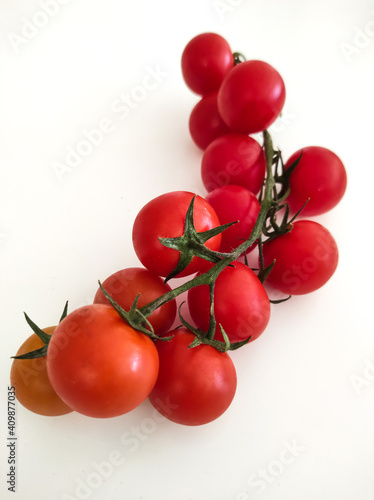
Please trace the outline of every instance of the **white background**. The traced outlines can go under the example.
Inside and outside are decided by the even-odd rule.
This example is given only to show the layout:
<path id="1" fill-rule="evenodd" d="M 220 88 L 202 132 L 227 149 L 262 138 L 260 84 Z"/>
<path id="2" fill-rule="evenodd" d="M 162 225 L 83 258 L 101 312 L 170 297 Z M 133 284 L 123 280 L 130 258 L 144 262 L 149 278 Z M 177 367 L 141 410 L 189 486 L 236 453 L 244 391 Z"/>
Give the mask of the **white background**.
<path id="1" fill-rule="evenodd" d="M 42 0 L 2 0 L 0 22 L 0 187 L 1 345 L 0 496 L 7 499 L 7 426 L 6 403 L 11 356 L 31 333 L 23 318 L 24 310 L 42 327 L 55 324 L 67 299 L 71 310 L 92 301 L 98 282 L 121 268 L 139 265 L 131 244 L 132 223 L 139 209 L 157 194 L 180 189 L 205 195 L 200 178 L 201 152 L 192 144 L 187 127 L 189 113 L 198 98 L 185 87 L 180 73 L 180 57 L 185 44 L 198 33 L 212 30 L 226 37 L 233 50 L 274 65 L 286 80 L 287 96 L 283 117 L 272 130 L 275 145 L 281 148 L 285 158 L 302 146 L 322 145 L 336 152 L 347 166 L 348 187 L 344 200 L 331 212 L 316 219 L 332 231 L 341 252 L 337 273 L 322 290 L 274 307 L 268 330 L 253 344 L 232 354 L 238 373 L 238 392 L 230 408 L 220 419 L 206 426 L 191 428 L 156 419 L 148 401 L 128 415 L 109 420 L 91 419 L 74 413 L 60 418 L 40 417 L 17 405 L 17 499 L 210 500 L 372 500 L 374 496 L 374 385 L 373 270 L 371 244 L 373 175 L 374 3 L 368 0 L 192 0 L 181 2 L 166 0 L 77 0 L 55 4 L 55 10 L 43 15 Z M 88 131 L 98 128 L 104 122 L 111 127 L 99 144 L 59 177 L 53 166 L 66 163 L 67 151 L 76 150 Z M 118 108 L 122 96 L 136 95 L 149 68 L 159 72 L 159 82 L 128 111 Z"/>

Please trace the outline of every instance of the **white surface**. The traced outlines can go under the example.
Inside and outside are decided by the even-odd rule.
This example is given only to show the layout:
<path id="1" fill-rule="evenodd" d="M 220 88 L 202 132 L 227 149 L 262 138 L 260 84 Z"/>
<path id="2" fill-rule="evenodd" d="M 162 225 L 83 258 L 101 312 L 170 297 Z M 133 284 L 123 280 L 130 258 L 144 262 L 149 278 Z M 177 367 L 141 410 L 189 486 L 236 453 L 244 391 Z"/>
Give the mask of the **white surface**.
<path id="1" fill-rule="evenodd" d="M 138 210 L 156 194 L 181 189 L 204 194 L 199 175 L 201 153 L 191 142 L 187 126 L 190 111 L 198 98 L 185 87 L 180 72 L 180 57 L 185 44 L 199 32 L 214 31 L 224 35 L 234 50 L 276 66 L 286 82 L 287 98 L 283 119 L 273 131 L 274 142 L 287 156 L 300 147 L 316 144 L 331 148 L 343 159 L 348 172 L 348 189 L 343 202 L 331 212 L 317 219 L 332 231 L 340 248 L 340 266 L 331 281 L 320 291 L 274 307 L 269 329 L 252 345 L 232 354 L 238 373 L 238 391 L 232 406 L 222 418 L 206 426 L 190 428 L 155 420 L 153 410 L 147 402 L 132 413 L 112 420 L 94 420 L 75 414 L 57 418 L 42 418 L 17 406 L 17 498 L 121 500 L 372 500 L 374 496 L 374 377 L 373 278 L 372 249 L 365 232 L 371 229 L 373 174 L 374 3 L 367 0 L 265 0 L 191 0 L 187 2 L 160 1 L 80 0 L 60 2 L 52 15 L 43 15 L 42 0 L 3 0 L 1 9 L 0 88 L 1 384 L 1 498 L 7 498 L 6 400 L 11 356 L 30 332 L 23 318 L 24 310 L 42 327 L 54 324 L 68 298 L 71 310 L 92 300 L 98 281 L 119 269 L 138 264 L 131 242 L 131 226 Z M 89 130 L 109 126 L 100 143 L 74 168 L 59 179 L 53 168 L 55 162 L 64 163 L 69 148 L 76 148 Z M 139 87 L 150 70 L 161 72 L 156 87 L 145 94 Z M 140 102 L 126 113 L 120 106 L 121 95 L 133 94 Z M 41 26 L 32 31 L 30 21 Z"/>

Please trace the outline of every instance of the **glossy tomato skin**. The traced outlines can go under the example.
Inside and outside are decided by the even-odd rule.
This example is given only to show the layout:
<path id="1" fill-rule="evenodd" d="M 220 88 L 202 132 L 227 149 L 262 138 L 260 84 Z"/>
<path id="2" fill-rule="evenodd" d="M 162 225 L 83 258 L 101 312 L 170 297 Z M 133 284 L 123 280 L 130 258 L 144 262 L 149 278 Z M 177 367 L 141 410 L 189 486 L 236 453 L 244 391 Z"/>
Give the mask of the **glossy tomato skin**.
<path id="1" fill-rule="evenodd" d="M 129 311 L 136 297 L 140 294 L 137 305 L 140 308 L 164 294 L 170 291 L 171 287 L 163 282 L 161 278 L 145 268 L 135 267 L 120 270 L 108 277 L 102 284 L 105 291 L 125 310 Z M 147 318 L 157 335 L 167 332 L 171 328 L 176 316 L 176 300 L 171 300 L 157 309 Z M 93 303 L 110 305 L 108 300 L 99 287 L 96 293 Z"/>
<path id="2" fill-rule="evenodd" d="M 266 168 L 266 162 L 264 152 L 260 144 L 254 139 L 248 136 L 241 134 L 230 133 L 219 137 L 210 143 L 204 152 L 201 164 L 201 176 L 205 188 L 209 192 L 223 185 L 229 184 L 233 184 L 241 186 L 256 194 L 260 191 L 265 176 Z"/>
<path id="3" fill-rule="evenodd" d="M 143 266 L 159 276 L 167 277 L 175 268 L 179 260 L 180 254 L 178 250 L 165 247 L 159 240 L 159 238 L 183 236 L 184 231 L 185 219 L 187 211 L 194 194 L 186 191 L 175 191 L 158 196 L 146 204 L 139 212 L 134 222 L 132 235 L 135 252 Z M 219 220 L 213 208 L 201 196 L 196 196 L 194 206 L 194 223 L 196 230 L 200 232 L 209 230 L 220 225 Z M 207 268 L 209 263 L 202 258 L 194 257 L 191 262 L 177 277 L 182 277 L 190 275 Z M 221 234 L 209 239 L 205 245 L 212 250 L 218 250 L 221 242 Z"/>
<path id="4" fill-rule="evenodd" d="M 189 122 L 189 132 L 194 142 L 200 149 L 205 150 L 207 147 L 214 139 L 230 132 L 229 128 L 223 121 L 218 112 L 217 96 L 217 92 L 204 96 L 194 107 L 190 115 Z"/>
<path id="5" fill-rule="evenodd" d="M 189 349 L 188 347 L 196 337 L 184 327 L 170 332 L 174 339 L 166 342 L 156 341 L 160 362 L 159 376 L 154 388 L 149 397 L 150 402 L 163 416 L 172 421 L 180 424 L 192 426 L 207 424 L 221 416 L 229 407 L 235 395 L 237 384 L 236 370 L 232 361 L 227 353 L 222 353 L 208 345 L 202 345 Z"/>
<path id="6" fill-rule="evenodd" d="M 250 236 L 260 211 L 260 203 L 254 194 L 244 187 L 235 185 L 226 185 L 215 189 L 209 193 L 205 198 L 214 209 L 218 216 L 221 224 L 237 221 L 234 225 L 231 226 L 222 233 L 222 239 L 220 249 L 221 252 L 230 252 L 236 248 L 246 240 Z M 255 242 L 247 252 L 253 249 L 256 244 Z"/>
<path id="7" fill-rule="evenodd" d="M 46 356 L 42 357 L 33 359 L 14 359 L 11 367 L 10 378 L 11 385 L 15 387 L 15 394 L 18 401 L 26 408 L 34 413 L 45 416 L 58 416 L 67 414 L 73 411 L 57 394 L 50 383 L 47 373 L 46 362 Z M 16 355 L 25 354 L 34 350 L 42 348 L 44 344 L 42 340 L 34 333 L 20 347 Z M 46 334 L 52 335 L 56 327 L 55 326 L 42 329 Z"/>
<path id="8" fill-rule="evenodd" d="M 78 309 L 69 314 L 57 327 L 48 347 L 47 356 L 47 372 L 52 385 L 59 396 L 74 410 L 84 415 L 99 418 L 106 418 L 118 416 L 130 411 L 139 405 L 147 398 L 153 387 L 157 378 L 159 364 L 157 350 L 150 338 L 130 327 L 110 305 L 92 304 Z"/>
<path id="9" fill-rule="evenodd" d="M 213 33 L 202 33 L 193 38 L 186 46 L 182 54 L 181 62 L 183 78 L 187 86 L 195 93 L 203 96 L 218 90 L 223 80 L 226 75 L 234 65 L 234 58 L 230 47 L 227 41 L 220 35 Z"/>
<path id="10" fill-rule="evenodd" d="M 235 261 L 221 272 L 215 282 L 214 301 L 214 311 L 217 324 L 215 336 L 216 340 L 223 340 L 219 325 L 223 327 L 231 342 L 242 341 L 250 337 L 252 342 L 262 334 L 268 324 L 270 317 L 270 303 L 266 291 L 255 273 L 243 263 Z M 207 331 L 209 326 L 209 309 L 210 301 L 208 285 L 201 285 L 189 290 L 188 295 L 188 306 L 192 319 L 200 329 Z"/>
<path id="11" fill-rule="evenodd" d="M 290 176 L 290 193 L 286 200 L 291 210 L 296 213 L 305 203 L 309 199 L 302 212 L 302 216 L 311 216 L 323 214 L 336 206 L 343 197 L 346 190 L 347 182 L 347 176 L 345 168 L 339 157 L 333 152 L 323 147 L 315 146 L 309 146 L 297 151 L 289 158 L 285 164 L 286 169 L 290 167 L 302 154 L 300 161 Z"/>
<path id="12" fill-rule="evenodd" d="M 266 62 L 255 60 L 249 60 L 236 65 L 227 75 L 218 92 L 218 109 L 222 118 L 232 131 L 244 134 L 251 134 L 263 131 L 269 127 L 279 115 L 285 103 L 286 93 L 284 81 L 278 71 Z"/>
<path id="13" fill-rule="evenodd" d="M 275 260 L 274 266 L 267 279 L 267 283 L 286 294 L 299 295 L 310 293 L 322 287 L 331 277 L 335 272 L 338 262 L 338 247 L 331 233 L 323 226 L 316 222 L 308 220 L 301 220 L 294 223 L 291 231 L 268 242 L 263 245 L 264 266 L 268 266 Z"/>

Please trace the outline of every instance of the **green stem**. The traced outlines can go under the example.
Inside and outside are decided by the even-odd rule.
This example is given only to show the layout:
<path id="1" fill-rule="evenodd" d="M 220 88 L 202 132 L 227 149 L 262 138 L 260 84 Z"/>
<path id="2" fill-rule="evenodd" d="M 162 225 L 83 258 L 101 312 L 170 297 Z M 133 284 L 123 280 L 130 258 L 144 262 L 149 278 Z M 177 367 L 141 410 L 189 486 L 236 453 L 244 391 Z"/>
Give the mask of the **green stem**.
<path id="1" fill-rule="evenodd" d="M 205 273 L 199 275 L 166 293 L 139 309 L 146 318 L 155 310 L 164 304 L 174 299 L 181 294 L 197 286 L 205 284 L 210 286 L 216 279 L 222 270 L 242 255 L 257 239 L 261 237 L 262 231 L 268 212 L 273 204 L 273 190 L 275 186 L 275 182 L 272 169 L 274 152 L 273 146 L 270 134 L 266 129 L 263 133 L 266 164 L 266 175 L 265 188 L 260 211 L 254 227 L 249 238 L 246 240 L 232 252 L 228 254 L 224 254 L 225 256 Z"/>
<path id="2" fill-rule="evenodd" d="M 192 279 L 173 289 L 157 298 L 146 305 L 139 309 L 143 315 L 147 317 L 155 310 L 166 303 L 174 299 L 183 293 L 187 291 L 196 286 L 203 285 L 209 285 L 212 280 L 210 274 L 210 270 L 203 274 L 196 276 Z"/>
<path id="3" fill-rule="evenodd" d="M 260 237 L 258 240 L 259 259 L 260 267 L 260 271 L 263 271 L 264 267 L 264 263 L 263 250 L 262 252 L 263 245 L 262 240 Z"/>
<path id="4" fill-rule="evenodd" d="M 215 334 L 216 326 L 216 321 L 214 311 L 214 297 L 215 281 L 213 281 L 210 285 L 210 315 L 209 326 L 207 334 L 207 338 L 210 340 L 213 340 Z"/>

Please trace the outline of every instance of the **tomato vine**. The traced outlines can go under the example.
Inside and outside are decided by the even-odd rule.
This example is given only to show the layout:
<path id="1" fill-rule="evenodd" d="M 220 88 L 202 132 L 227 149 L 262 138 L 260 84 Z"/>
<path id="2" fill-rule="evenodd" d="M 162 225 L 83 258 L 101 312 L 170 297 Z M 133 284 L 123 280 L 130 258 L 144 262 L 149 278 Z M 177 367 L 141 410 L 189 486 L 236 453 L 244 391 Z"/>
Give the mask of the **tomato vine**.
<path id="1" fill-rule="evenodd" d="M 204 238 L 197 242 L 197 235 L 193 225 L 193 198 L 186 215 L 185 232 L 182 238 L 161 239 L 162 243 L 170 247 L 176 240 L 184 243 L 172 246 L 182 252 L 186 251 L 186 259 L 181 259 L 173 272 L 167 277 L 165 281 L 175 276 L 186 267 L 194 255 L 202 257 L 215 264 L 209 270 L 196 276 L 162 295 L 141 308 L 136 308 L 136 302 L 129 313 L 123 310 L 110 296 L 99 281 L 101 290 L 122 317 L 131 323 L 132 327 L 158 340 L 169 340 L 171 337 L 161 338 L 155 335 L 152 326 L 145 320 L 158 308 L 194 287 L 202 285 L 208 285 L 210 289 L 210 322 L 208 332 L 204 332 L 188 323 L 182 317 L 180 307 L 178 312 L 181 323 L 195 335 L 195 339 L 189 347 L 195 347 L 203 343 L 212 346 L 221 352 L 238 349 L 249 342 L 251 337 L 239 342 L 230 342 L 227 335 L 222 326 L 220 328 L 225 342 L 215 339 L 214 334 L 216 323 L 214 312 L 214 287 L 216 279 L 223 270 L 242 255 L 256 242 L 261 242 L 268 216 L 279 208 L 279 203 L 276 189 L 276 180 L 280 183 L 281 179 L 274 174 L 274 167 L 278 164 L 280 152 L 274 150 L 273 142 L 270 134 L 266 129 L 263 133 L 263 145 L 266 162 L 266 173 L 263 191 L 260 196 L 261 206 L 256 222 L 249 238 L 239 245 L 236 249 L 229 253 L 222 253 L 207 249 L 202 250 Z M 232 224 L 227 224 L 210 232 L 209 237 L 222 231 Z M 264 281 L 266 271 L 270 273 L 270 268 L 260 271 L 260 280 Z"/>

